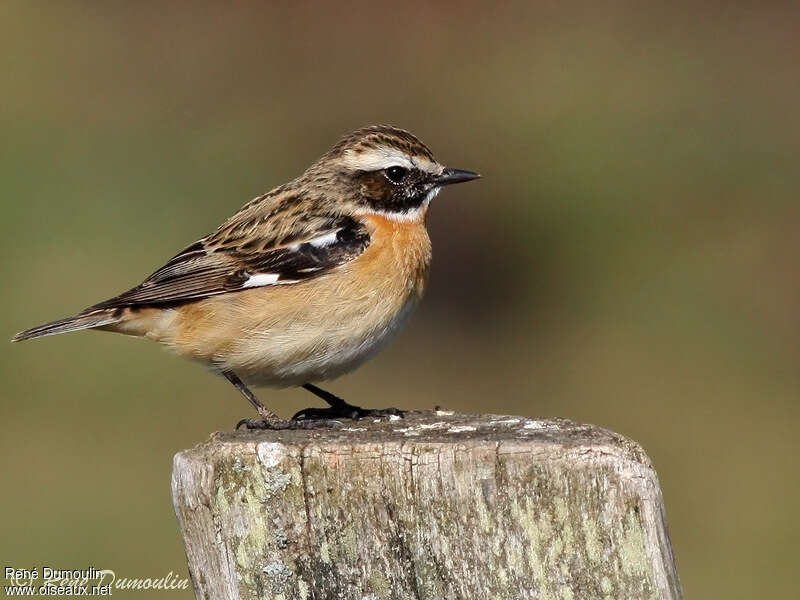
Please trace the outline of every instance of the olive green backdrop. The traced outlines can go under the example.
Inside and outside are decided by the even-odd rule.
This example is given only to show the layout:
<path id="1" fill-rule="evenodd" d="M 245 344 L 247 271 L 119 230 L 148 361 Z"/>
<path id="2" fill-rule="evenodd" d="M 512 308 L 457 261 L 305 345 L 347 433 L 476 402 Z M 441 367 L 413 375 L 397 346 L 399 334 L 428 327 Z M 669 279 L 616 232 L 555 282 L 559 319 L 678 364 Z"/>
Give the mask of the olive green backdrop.
<path id="1" fill-rule="evenodd" d="M 480 171 L 483 180 L 443 192 L 429 214 L 435 261 L 428 296 L 405 332 L 373 362 L 329 387 L 356 403 L 564 417 L 605 425 L 642 443 L 661 477 L 679 570 L 688 598 L 784 598 L 796 593 L 800 531 L 797 427 L 800 422 L 800 280 L 797 263 L 800 252 L 800 72 L 799 11 L 770 3 L 596 3 L 348 4 L 276 8 L 262 3 L 8 2 L 0 7 L 0 337 L 76 311 L 137 283 L 178 250 L 209 231 L 247 200 L 298 174 L 348 130 L 371 123 L 391 123 L 414 131 L 446 164 Z M 87 332 L 14 345 L 0 343 L 0 566 L 109 567 L 122 576 L 156 577 L 187 570 L 168 491 L 172 455 L 249 414 L 248 405 L 228 383 L 149 344 L 120 336 Z M 314 402 L 306 392 L 260 390 L 260 396 L 285 415 Z M 191 598 L 190 592 L 139 593 L 121 597 Z"/>

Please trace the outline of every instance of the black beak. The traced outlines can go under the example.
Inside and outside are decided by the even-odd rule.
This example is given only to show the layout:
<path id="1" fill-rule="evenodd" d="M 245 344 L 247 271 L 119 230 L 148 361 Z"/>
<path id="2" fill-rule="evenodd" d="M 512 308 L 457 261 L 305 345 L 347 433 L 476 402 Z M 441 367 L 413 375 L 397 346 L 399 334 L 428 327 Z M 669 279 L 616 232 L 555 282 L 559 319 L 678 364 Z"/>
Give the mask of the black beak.
<path id="1" fill-rule="evenodd" d="M 480 175 L 472 171 L 449 168 L 445 168 L 441 174 L 433 179 L 437 185 L 441 186 L 464 182 L 480 178 Z"/>

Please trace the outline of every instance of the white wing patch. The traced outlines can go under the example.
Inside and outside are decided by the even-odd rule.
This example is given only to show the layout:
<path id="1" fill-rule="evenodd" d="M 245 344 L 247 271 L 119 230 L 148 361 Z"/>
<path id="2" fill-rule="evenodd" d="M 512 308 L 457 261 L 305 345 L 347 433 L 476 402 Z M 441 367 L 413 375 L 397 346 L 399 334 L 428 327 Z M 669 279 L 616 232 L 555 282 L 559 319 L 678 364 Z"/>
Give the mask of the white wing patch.
<path id="1" fill-rule="evenodd" d="M 311 239 L 306 242 L 313 246 L 321 248 L 329 246 L 333 244 L 337 241 L 337 236 L 340 229 L 336 230 L 316 238 Z"/>
<path id="2" fill-rule="evenodd" d="M 248 278 L 242 286 L 241 289 L 258 287 L 263 287 L 273 285 L 281 285 L 298 283 L 298 280 L 294 279 L 280 279 L 280 275 L 273 273 L 258 273 L 256 274 L 248 274 Z M 298 271 L 301 272 L 312 271 L 317 269 L 305 269 Z"/>
<path id="3" fill-rule="evenodd" d="M 342 229 L 337 229 L 337 230 L 327 233 L 321 236 L 293 244 L 289 246 L 289 249 L 295 251 L 299 249 L 301 245 L 306 243 L 318 248 L 323 248 L 336 243 L 338 232 Z"/>
<path id="4" fill-rule="evenodd" d="M 274 284 L 278 282 L 279 276 L 278 274 L 270 273 L 265 273 L 263 274 L 249 274 L 248 278 L 242 286 L 243 288 L 260 287 Z"/>
<path id="5" fill-rule="evenodd" d="M 246 288 L 260 287 L 278 284 L 298 283 L 296 280 L 280 279 L 280 275 L 275 273 L 260 273 L 252 274 L 248 273 L 248 278 L 241 287 Z M 322 248 L 330 246 L 337 242 L 337 236 L 341 228 L 311 239 L 302 242 L 290 245 L 289 249 L 297 252 L 302 244 L 308 244 L 317 248 Z M 324 268 L 320 266 L 304 268 L 297 271 L 299 273 L 310 273 L 318 271 Z"/>

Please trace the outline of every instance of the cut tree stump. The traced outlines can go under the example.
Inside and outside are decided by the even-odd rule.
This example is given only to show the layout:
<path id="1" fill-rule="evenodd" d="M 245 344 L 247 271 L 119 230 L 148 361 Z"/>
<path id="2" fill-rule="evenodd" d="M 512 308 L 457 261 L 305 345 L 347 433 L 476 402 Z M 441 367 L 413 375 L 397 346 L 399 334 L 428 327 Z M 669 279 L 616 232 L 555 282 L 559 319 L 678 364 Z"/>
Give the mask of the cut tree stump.
<path id="1" fill-rule="evenodd" d="M 369 419 L 326 430 L 216 433 L 208 441 L 175 456 L 171 487 L 197 599 L 353 600 L 614 599 L 680 599 L 681 592 L 666 525 L 663 501 L 656 473 L 639 445 L 606 429 L 564 421 L 490 415 L 465 415 L 441 411 L 410 414 L 404 420 Z"/>

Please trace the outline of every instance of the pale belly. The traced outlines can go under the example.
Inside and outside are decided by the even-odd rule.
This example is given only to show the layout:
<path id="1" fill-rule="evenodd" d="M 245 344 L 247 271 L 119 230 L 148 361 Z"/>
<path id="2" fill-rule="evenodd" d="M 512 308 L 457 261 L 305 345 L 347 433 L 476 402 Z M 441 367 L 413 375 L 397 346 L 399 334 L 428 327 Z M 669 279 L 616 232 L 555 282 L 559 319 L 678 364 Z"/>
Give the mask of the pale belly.
<path id="1" fill-rule="evenodd" d="M 328 323 L 327 327 L 321 324 L 311 327 L 297 323 L 279 327 L 272 326 L 240 341 L 217 362 L 234 371 L 246 382 L 258 386 L 284 387 L 336 378 L 356 368 L 372 357 L 390 342 L 403 326 L 416 306 L 416 302 L 411 300 L 386 319 L 377 319 L 368 306 L 362 315 L 353 315 L 346 323 Z"/>

